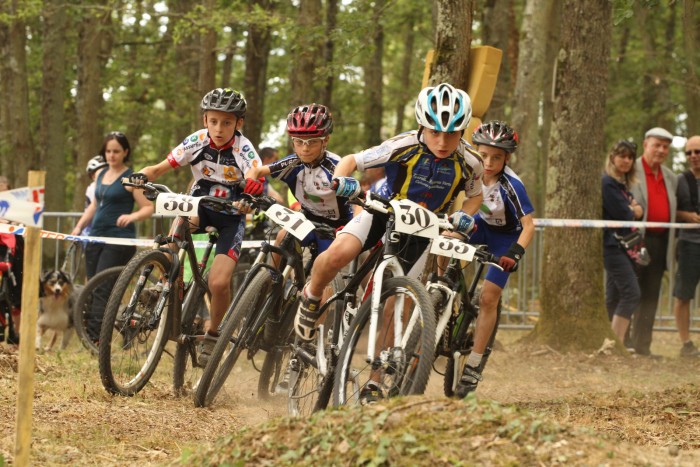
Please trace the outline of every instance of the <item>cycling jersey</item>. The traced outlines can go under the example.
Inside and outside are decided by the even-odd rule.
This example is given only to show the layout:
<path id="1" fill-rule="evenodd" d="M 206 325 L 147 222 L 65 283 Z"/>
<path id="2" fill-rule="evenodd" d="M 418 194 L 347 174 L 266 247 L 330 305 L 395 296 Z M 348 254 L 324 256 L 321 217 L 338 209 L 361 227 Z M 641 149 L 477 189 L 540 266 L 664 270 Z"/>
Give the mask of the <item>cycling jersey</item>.
<path id="1" fill-rule="evenodd" d="M 490 229 L 502 232 L 519 232 L 523 230 L 520 218 L 534 211 L 522 181 L 507 165 L 496 183 L 489 186 L 483 185 L 483 202 L 477 215 L 484 219 Z"/>
<path id="2" fill-rule="evenodd" d="M 378 146 L 360 152 L 354 155 L 359 170 L 375 167 L 384 167 L 387 179 L 385 188 L 380 191 L 380 195 L 390 194 L 402 199 L 407 198 L 434 212 L 441 213 L 447 212 L 450 206 L 461 190 L 465 190 L 467 198 L 478 196 L 482 189 L 483 165 L 477 152 L 465 141 L 461 140 L 455 152 L 448 157 L 441 159 L 432 154 L 426 145 L 418 139 L 416 130 L 393 137 Z"/>
<path id="3" fill-rule="evenodd" d="M 237 130 L 233 139 L 223 147 L 217 148 L 209 137 L 207 129 L 202 129 L 189 136 L 168 154 L 167 159 L 173 168 L 177 168 L 186 164 L 190 164 L 195 182 L 192 187 L 191 196 L 214 196 L 234 200 L 239 198 L 242 190 L 234 186 L 239 181 L 244 179 L 244 175 L 250 168 L 262 165 L 261 160 L 251 142 Z"/>
<path id="4" fill-rule="evenodd" d="M 290 190 L 302 206 L 302 210 L 309 219 L 336 227 L 343 225 L 351 218 L 351 209 L 344 198 L 337 198 L 335 190 L 331 188 L 334 170 L 341 158 L 336 154 L 326 151 L 324 156 L 320 163 L 314 167 L 303 163 L 295 153 L 269 165 L 271 176 L 284 182 L 289 186 Z"/>

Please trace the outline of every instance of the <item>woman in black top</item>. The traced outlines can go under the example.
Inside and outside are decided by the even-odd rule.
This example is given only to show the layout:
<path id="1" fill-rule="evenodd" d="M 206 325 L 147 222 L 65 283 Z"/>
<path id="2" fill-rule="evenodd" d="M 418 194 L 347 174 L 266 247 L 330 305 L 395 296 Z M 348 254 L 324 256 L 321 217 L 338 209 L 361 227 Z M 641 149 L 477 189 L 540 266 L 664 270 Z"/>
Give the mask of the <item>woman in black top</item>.
<path id="1" fill-rule="evenodd" d="M 640 300 L 640 291 L 636 276 L 634 263 L 621 247 L 613 234 L 624 236 L 632 231 L 628 228 L 605 228 L 603 237 L 604 249 L 604 264 L 606 272 L 606 304 L 613 331 L 622 343 L 630 323 L 631 317 Z M 641 219 L 643 215 L 642 207 L 635 201 L 630 192 L 630 186 L 636 182 L 634 164 L 636 157 L 636 145 L 626 140 L 621 140 L 613 146 L 609 154 L 602 180 L 603 219 L 631 221 Z"/>

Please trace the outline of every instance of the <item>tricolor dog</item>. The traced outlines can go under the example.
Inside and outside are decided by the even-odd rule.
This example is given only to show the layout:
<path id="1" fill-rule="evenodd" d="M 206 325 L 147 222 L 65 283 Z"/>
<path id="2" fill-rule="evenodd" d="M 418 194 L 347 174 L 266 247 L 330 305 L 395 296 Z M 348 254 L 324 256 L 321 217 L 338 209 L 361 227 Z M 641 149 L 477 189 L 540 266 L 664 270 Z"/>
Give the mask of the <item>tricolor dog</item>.
<path id="1" fill-rule="evenodd" d="M 40 282 L 41 290 L 39 315 L 37 321 L 37 332 L 35 346 L 37 350 L 41 349 L 42 337 L 47 330 L 52 330 L 53 334 L 43 350 L 51 350 L 55 344 L 58 334 L 62 333 L 61 349 L 66 349 L 73 332 L 72 309 L 77 297 L 74 287 L 70 278 L 64 271 L 54 270 L 43 273 Z"/>

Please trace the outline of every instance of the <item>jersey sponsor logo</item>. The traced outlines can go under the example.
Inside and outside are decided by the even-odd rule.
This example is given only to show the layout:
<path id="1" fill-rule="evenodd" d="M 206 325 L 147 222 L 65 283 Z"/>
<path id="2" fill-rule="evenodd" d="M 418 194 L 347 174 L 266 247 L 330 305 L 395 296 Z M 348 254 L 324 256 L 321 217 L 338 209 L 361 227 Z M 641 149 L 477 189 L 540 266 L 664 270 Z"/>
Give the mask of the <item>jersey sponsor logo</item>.
<path id="1" fill-rule="evenodd" d="M 184 146 L 185 145 L 189 142 L 189 138 L 185 138 L 181 144 L 182 145 Z"/>
<path id="2" fill-rule="evenodd" d="M 188 139 L 192 142 L 196 142 L 198 138 L 199 137 L 195 134 L 193 135 Z"/>
<path id="3" fill-rule="evenodd" d="M 244 145 L 242 149 L 243 152 L 246 152 L 250 150 L 250 147 L 248 145 Z"/>
<path id="4" fill-rule="evenodd" d="M 214 171 L 209 167 L 205 165 L 203 165 L 201 169 L 202 174 L 207 177 L 211 177 L 214 173 Z"/>
<path id="5" fill-rule="evenodd" d="M 204 140 L 205 136 L 205 133 L 203 132 L 199 134 L 199 140 Z"/>
<path id="6" fill-rule="evenodd" d="M 234 167 L 224 167 L 224 179 L 234 181 L 239 179 L 238 175 L 237 175 Z"/>
<path id="7" fill-rule="evenodd" d="M 213 185 L 210 189 L 209 196 L 212 196 L 220 198 L 225 198 L 225 199 L 229 198 L 231 193 L 231 189 L 228 187 L 221 185 Z"/>
<path id="8" fill-rule="evenodd" d="M 179 148 L 177 151 L 177 155 L 180 156 L 184 153 L 184 149 L 183 148 Z"/>
<path id="9" fill-rule="evenodd" d="M 207 153 L 205 153 L 204 156 L 205 159 L 209 161 L 213 161 L 213 156 Z"/>
<path id="10" fill-rule="evenodd" d="M 254 159 L 255 156 L 253 151 L 250 151 L 247 155 L 248 158 L 250 159 Z M 244 150 L 245 152 L 245 147 L 243 148 Z"/>
<path id="11" fill-rule="evenodd" d="M 197 147 L 197 145 L 195 144 L 191 144 L 186 146 L 185 145 L 184 150 L 186 150 L 186 151 Z"/>

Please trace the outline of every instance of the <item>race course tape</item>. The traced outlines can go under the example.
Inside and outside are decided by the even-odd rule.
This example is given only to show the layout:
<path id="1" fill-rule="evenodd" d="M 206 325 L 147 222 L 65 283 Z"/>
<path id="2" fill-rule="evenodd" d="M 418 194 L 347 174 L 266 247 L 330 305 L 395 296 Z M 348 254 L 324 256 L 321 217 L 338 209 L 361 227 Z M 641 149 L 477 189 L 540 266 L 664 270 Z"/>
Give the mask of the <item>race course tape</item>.
<path id="1" fill-rule="evenodd" d="M 143 238 L 139 239 L 108 237 L 94 237 L 69 235 L 45 230 L 41 230 L 40 234 L 41 238 L 70 241 L 77 241 L 87 243 L 92 243 L 133 246 L 149 247 L 153 246 L 153 239 Z M 0 224 L 0 233 L 8 233 L 18 235 L 24 235 L 26 230 L 24 226 L 20 226 L 8 224 Z M 243 249 L 260 248 L 262 241 L 244 241 L 241 246 Z M 204 241 L 195 241 L 193 245 L 197 248 L 202 248 L 206 246 L 208 242 Z"/>
<path id="2" fill-rule="evenodd" d="M 651 222 L 625 221 L 577 219 L 576 219 L 534 219 L 535 227 L 563 227 L 586 228 L 662 228 L 695 229 L 700 229 L 700 224 Z M 134 239 L 126 238 L 102 237 L 74 236 L 45 230 L 41 230 L 41 238 L 60 240 L 107 244 L 149 247 L 153 245 L 153 240 L 148 238 Z M 0 233 L 8 233 L 18 235 L 24 235 L 26 227 L 0 223 Z M 245 241 L 241 244 L 244 249 L 260 247 L 262 241 Z M 194 241 L 196 248 L 206 247 L 207 241 Z"/>

